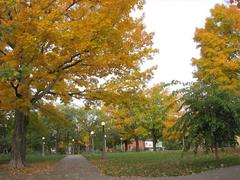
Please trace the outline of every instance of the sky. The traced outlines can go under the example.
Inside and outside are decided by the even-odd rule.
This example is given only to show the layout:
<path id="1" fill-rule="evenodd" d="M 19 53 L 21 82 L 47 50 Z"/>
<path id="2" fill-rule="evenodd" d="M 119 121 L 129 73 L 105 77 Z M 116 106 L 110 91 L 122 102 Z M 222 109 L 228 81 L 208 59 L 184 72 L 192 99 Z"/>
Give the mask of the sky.
<path id="1" fill-rule="evenodd" d="M 154 55 L 154 60 L 144 65 L 144 69 L 153 65 L 158 65 L 158 69 L 155 74 L 149 85 L 151 86 L 160 82 L 170 82 L 173 80 L 178 80 L 182 82 L 187 82 L 194 81 L 192 74 L 194 68 L 191 65 L 191 59 L 199 57 L 199 49 L 196 49 L 197 44 L 193 40 L 194 34 L 196 27 L 204 27 L 205 19 L 210 16 L 210 9 L 214 7 L 215 4 L 223 2 L 227 0 L 146 0 L 146 3 L 144 7 L 143 11 L 145 15 L 144 23 L 148 32 L 155 32 L 154 41 L 154 47 L 159 49 L 159 53 Z M 76 99 L 74 104 L 81 104 Z"/>
<path id="2" fill-rule="evenodd" d="M 145 67 L 153 65 L 158 65 L 158 69 L 155 73 L 154 77 L 151 81 L 149 85 L 154 84 L 161 82 L 169 82 L 173 80 L 178 80 L 183 82 L 187 82 L 194 81 L 192 74 L 194 69 L 191 65 L 191 59 L 199 57 L 199 49 L 196 49 L 197 44 L 193 40 L 194 34 L 196 27 L 204 27 L 205 19 L 210 16 L 210 9 L 214 7 L 216 3 L 221 3 L 225 0 L 147 0 L 143 11 L 145 15 L 144 23 L 148 32 L 155 32 L 154 41 L 154 47 L 159 49 L 159 54 L 154 55 L 154 60 L 150 64 L 146 64 Z"/>

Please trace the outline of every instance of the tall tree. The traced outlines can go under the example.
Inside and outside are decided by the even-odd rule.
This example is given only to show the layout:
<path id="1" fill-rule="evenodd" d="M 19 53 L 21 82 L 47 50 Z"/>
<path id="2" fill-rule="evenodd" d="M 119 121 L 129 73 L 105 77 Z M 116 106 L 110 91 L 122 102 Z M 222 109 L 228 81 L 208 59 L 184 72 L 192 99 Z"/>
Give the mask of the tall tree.
<path id="1" fill-rule="evenodd" d="M 0 108 L 2 109 L 15 111 L 15 128 L 12 143 L 11 159 L 10 164 L 16 168 L 24 167 L 25 162 L 26 142 L 26 135 L 28 120 L 28 114 L 32 107 L 39 105 L 39 102 L 44 99 L 43 102 L 55 100 L 59 98 L 64 102 L 68 102 L 72 97 L 89 99 L 98 98 L 109 98 L 109 94 L 104 96 L 109 91 L 120 93 L 117 89 L 113 90 L 111 84 L 118 82 L 128 82 L 125 86 L 123 90 L 132 85 L 130 81 L 139 80 L 149 77 L 149 73 L 140 72 L 140 65 L 145 60 L 151 58 L 151 54 L 156 51 L 152 48 L 152 34 L 147 33 L 143 24 L 143 18 L 135 18 L 131 16 L 131 12 L 135 9 L 141 9 L 144 3 L 144 0 L 106 0 L 102 1 L 96 0 L 37 0 L 30 1 L 26 0 L 20 1 L 11 0 L 7 1 L 0 1 L 0 26 L 5 28 L 0 28 Z M 106 79 L 106 81 L 100 81 L 100 79 Z"/>
<path id="2" fill-rule="evenodd" d="M 234 5 L 227 7 L 223 5 L 216 5 L 211 11 L 211 16 L 206 20 L 205 27 L 200 29 L 197 29 L 195 35 L 195 41 L 199 44 L 198 46 L 201 50 L 201 57 L 197 59 L 193 59 L 193 64 L 196 68 L 196 72 L 194 74 L 197 79 L 209 85 L 219 85 L 222 89 L 226 89 L 231 90 L 239 94 L 240 92 L 240 42 L 240 33 L 239 35 L 240 25 L 239 21 L 240 17 L 240 12 L 238 8 Z"/>

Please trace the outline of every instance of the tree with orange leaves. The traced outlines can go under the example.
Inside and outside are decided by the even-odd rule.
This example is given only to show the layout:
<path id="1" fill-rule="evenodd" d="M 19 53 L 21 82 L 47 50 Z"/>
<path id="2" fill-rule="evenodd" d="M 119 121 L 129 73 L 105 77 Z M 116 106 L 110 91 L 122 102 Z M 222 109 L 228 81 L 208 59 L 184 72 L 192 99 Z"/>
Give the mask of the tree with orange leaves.
<path id="1" fill-rule="evenodd" d="M 236 93 L 240 94 L 240 42 L 240 33 L 239 35 L 240 27 L 240 12 L 237 6 L 233 5 L 229 7 L 222 5 L 216 5 L 214 9 L 211 10 L 211 17 L 207 18 L 204 28 L 197 29 L 195 35 L 195 40 L 200 48 L 201 52 L 201 57 L 192 60 L 193 65 L 197 68 L 194 74 L 197 79 L 202 82 L 209 85 L 218 85 L 221 89 L 230 90 Z"/>
<path id="2" fill-rule="evenodd" d="M 111 100 L 111 96 L 115 94 L 119 95 L 123 92 L 127 91 L 128 87 L 135 88 L 151 76 L 152 71 L 140 72 L 140 65 L 147 59 L 151 59 L 152 53 L 157 52 L 152 47 L 152 34 L 145 31 L 142 18 L 135 18 L 131 16 L 131 12 L 135 9 L 141 9 L 144 3 L 143 0 L 54 0 L 23 0 L 19 1 L 11 0 L 8 1 L 0 0 L 0 109 L 15 112 L 15 126 L 12 143 L 11 159 L 10 164 L 16 168 L 24 167 L 26 150 L 26 135 L 29 111 L 33 108 L 37 108 L 46 102 L 50 102 L 59 99 L 66 103 L 70 101 L 73 97 L 81 99 L 102 99 Z M 121 88 L 119 84 L 125 85 Z"/>

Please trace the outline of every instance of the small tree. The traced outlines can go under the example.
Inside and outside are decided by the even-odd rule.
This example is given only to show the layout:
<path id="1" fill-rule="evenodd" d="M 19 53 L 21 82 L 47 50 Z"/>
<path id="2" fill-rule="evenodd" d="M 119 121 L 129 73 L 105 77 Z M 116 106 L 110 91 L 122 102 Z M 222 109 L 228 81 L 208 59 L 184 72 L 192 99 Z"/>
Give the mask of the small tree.
<path id="1" fill-rule="evenodd" d="M 153 141 L 153 150 L 156 151 L 156 146 L 157 142 L 164 134 L 167 135 L 167 131 L 165 126 L 167 126 L 167 128 L 171 128 L 168 126 L 172 126 L 168 123 L 173 120 L 175 121 L 177 112 L 175 106 L 176 108 L 176 96 L 171 93 L 167 88 L 168 84 L 162 84 L 154 86 L 150 89 L 146 90 L 144 93 L 145 99 L 141 105 L 142 106 L 139 106 L 138 112 L 141 117 L 139 120 L 140 121 L 142 125 L 150 135 Z"/>

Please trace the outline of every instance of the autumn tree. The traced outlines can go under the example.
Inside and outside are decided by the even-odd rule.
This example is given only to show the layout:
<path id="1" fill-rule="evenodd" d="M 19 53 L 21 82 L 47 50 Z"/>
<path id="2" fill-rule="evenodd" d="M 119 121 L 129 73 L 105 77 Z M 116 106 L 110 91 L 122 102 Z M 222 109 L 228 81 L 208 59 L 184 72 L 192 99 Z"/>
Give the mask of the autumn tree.
<path id="1" fill-rule="evenodd" d="M 239 39 L 240 41 L 239 30 L 240 26 L 239 25 L 240 13 L 239 8 L 235 5 L 240 5 L 238 0 L 230 1 L 229 6 L 217 5 L 211 10 L 211 16 L 207 18 L 204 28 L 197 29 L 195 33 L 195 41 L 197 42 L 200 49 L 200 58 L 193 58 L 192 63 L 196 68 L 194 75 L 197 79 L 197 82 L 187 87 L 182 90 L 183 97 L 182 100 L 183 104 L 182 109 L 184 114 L 180 119 L 178 123 L 177 129 L 182 131 L 183 135 L 186 130 L 189 143 L 193 145 L 196 153 L 197 149 L 200 145 L 208 150 L 210 148 L 215 150 L 215 156 L 218 157 L 218 148 L 227 145 L 235 145 L 236 141 L 236 136 L 239 130 L 239 107 L 240 80 L 239 76 L 240 68 L 240 63 L 239 58 L 240 52 Z"/>
<path id="2" fill-rule="evenodd" d="M 142 126 L 146 129 L 153 141 L 153 148 L 155 152 L 156 150 L 156 145 L 158 140 L 164 136 L 169 136 L 168 131 L 173 125 L 172 121 L 175 122 L 177 117 L 176 99 L 177 99 L 175 95 L 171 93 L 168 89 L 168 85 L 163 83 L 161 83 L 161 84 L 153 86 L 152 88 L 148 89 L 144 92 L 145 98 L 142 105 L 138 109 L 139 119 L 141 122 Z"/>
<path id="3" fill-rule="evenodd" d="M 131 138 L 133 138 L 134 131 L 133 130 L 131 125 L 132 125 L 131 117 L 130 119 L 128 112 L 130 111 L 122 104 L 113 104 L 106 106 L 102 107 L 102 111 L 111 119 L 112 123 L 112 128 L 116 130 L 119 135 L 123 140 L 123 142 L 125 145 L 125 150 L 128 151 L 127 146 L 130 141 Z"/>
<path id="4" fill-rule="evenodd" d="M 105 106 L 101 109 L 112 119 L 114 128 L 118 131 L 125 145 L 125 149 L 127 152 L 128 144 L 129 143 L 134 139 L 134 140 L 136 144 L 136 151 L 139 151 L 139 140 L 142 140 L 146 138 L 148 134 L 147 130 L 142 126 L 141 119 L 141 112 L 142 108 L 141 107 L 145 105 L 145 98 L 143 92 L 142 94 L 144 87 L 133 90 L 135 91 L 133 96 L 128 96 L 128 98 L 123 98 L 120 100 L 107 106 Z"/>
<path id="5" fill-rule="evenodd" d="M 212 85 L 218 85 L 223 89 L 227 89 L 239 94 L 240 90 L 240 75 L 239 77 L 240 71 L 240 35 L 239 33 L 240 25 L 239 21 L 240 17 L 240 12 L 238 8 L 233 5 L 229 7 L 222 5 L 216 5 L 211 11 L 211 16 L 206 19 L 205 27 L 196 30 L 195 36 L 194 40 L 198 43 L 198 47 L 201 49 L 201 54 L 200 58 L 193 59 L 192 63 L 196 67 L 196 71 L 194 73 L 195 77 L 200 81 L 211 86 Z"/>
<path id="6" fill-rule="evenodd" d="M 135 9 L 141 9 L 144 3 L 144 0 L 106 0 L 102 1 L 96 0 L 47 0 L 29 1 L 29 0 L 17 1 L 13 0 L 5 1 L 0 0 L 0 7 L 0 109 L 8 111 L 15 111 L 15 125 L 12 143 L 11 159 L 10 164 L 14 167 L 18 168 L 23 167 L 25 163 L 26 145 L 26 136 L 29 111 L 34 107 L 38 107 L 45 102 L 51 102 L 57 99 L 67 102 L 73 97 L 87 99 L 111 99 L 111 95 L 115 93 L 120 94 L 128 89 L 128 87 L 137 85 L 141 80 L 150 77 L 152 71 L 144 72 L 140 72 L 140 66 L 146 59 L 150 59 L 152 54 L 155 50 L 152 47 L 152 34 L 147 33 L 143 24 L 143 18 L 135 18 L 131 16 L 131 12 Z M 117 85 L 121 82 L 125 82 L 123 89 Z M 137 84 L 131 84 L 135 81 Z"/>
<path id="7" fill-rule="evenodd" d="M 173 125 L 177 122 L 177 118 L 179 118 L 180 114 L 177 110 L 179 109 L 179 105 L 177 102 L 177 96 L 168 90 L 168 84 L 163 83 L 153 87 L 149 89 L 144 88 L 137 91 L 133 97 L 130 96 L 128 99 L 124 99 L 118 102 L 118 104 L 106 106 L 103 110 L 108 114 L 113 121 L 113 124 L 120 134 L 127 148 L 127 143 L 132 139 L 134 139 L 136 143 L 136 151 L 140 150 L 139 149 L 139 140 L 142 139 L 152 138 L 154 146 L 154 151 L 156 151 L 156 147 L 157 141 L 161 138 L 172 139 L 176 139 L 179 133 L 169 131 Z"/>
<path id="8" fill-rule="evenodd" d="M 240 8 L 240 0 L 227 0 L 228 5 L 229 4 L 232 4 L 237 5 L 238 8 Z"/>

